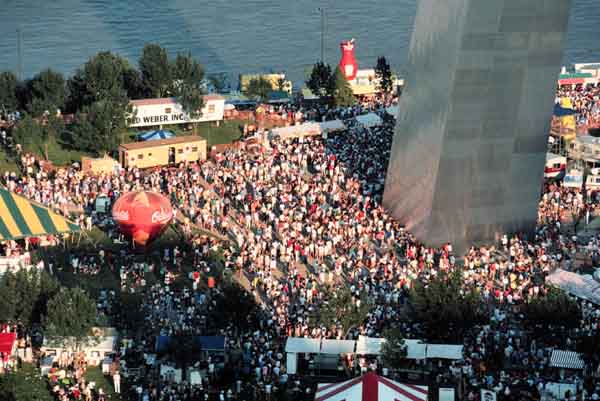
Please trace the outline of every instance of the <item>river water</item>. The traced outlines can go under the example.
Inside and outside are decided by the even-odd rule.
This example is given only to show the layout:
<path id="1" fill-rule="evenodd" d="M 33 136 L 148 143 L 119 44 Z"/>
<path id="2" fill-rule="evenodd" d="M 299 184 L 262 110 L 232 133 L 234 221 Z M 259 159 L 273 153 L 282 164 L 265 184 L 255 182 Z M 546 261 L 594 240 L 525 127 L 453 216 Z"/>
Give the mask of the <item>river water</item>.
<path id="1" fill-rule="evenodd" d="M 223 72 L 228 74 L 232 83 L 237 84 L 236 75 L 243 72 L 285 71 L 294 81 L 303 80 L 311 65 L 320 58 L 321 30 L 319 7 L 325 8 L 325 60 L 335 65 L 340 58 L 339 41 L 355 37 L 357 43 L 356 52 L 359 68 L 373 67 L 378 55 L 385 55 L 395 71 L 403 72 L 417 0 L 285 0 L 277 2 L 266 0 L 62 0 L 0 0 L 0 70 L 18 70 L 17 29 L 21 29 L 22 67 L 23 75 L 28 78 L 47 66 L 69 75 L 97 51 L 110 50 L 128 58 L 135 64 L 145 42 L 154 42 L 166 47 L 171 54 L 190 51 L 204 66 L 209 73 Z M 564 63 L 600 61 L 600 7 L 597 0 L 574 0 Z"/>

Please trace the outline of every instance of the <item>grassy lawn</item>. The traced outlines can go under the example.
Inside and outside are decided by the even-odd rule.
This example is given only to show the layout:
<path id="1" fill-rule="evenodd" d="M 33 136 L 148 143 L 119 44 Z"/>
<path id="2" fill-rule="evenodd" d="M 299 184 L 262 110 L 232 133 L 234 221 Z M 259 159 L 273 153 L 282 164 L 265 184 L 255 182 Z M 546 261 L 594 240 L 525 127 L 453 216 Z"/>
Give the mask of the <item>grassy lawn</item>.
<path id="1" fill-rule="evenodd" d="M 81 156 L 89 156 L 91 154 L 81 151 L 64 148 L 54 137 L 48 139 L 47 150 L 48 159 L 56 166 L 64 166 L 69 165 L 74 162 L 78 162 L 81 163 Z M 34 153 L 44 160 L 46 153 L 46 147 L 42 144 L 25 143 L 24 148 L 24 152 Z"/>
<path id="2" fill-rule="evenodd" d="M 98 389 L 102 388 L 104 392 L 107 396 L 106 399 L 110 401 L 121 401 L 122 399 L 120 395 L 114 393 L 114 389 L 112 381 L 108 376 L 103 375 L 100 367 L 88 367 L 86 372 L 85 377 L 88 382 L 95 382 L 96 384 L 95 388 Z M 121 381 L 121 391 L 123 391 L 123 378 Z"/>

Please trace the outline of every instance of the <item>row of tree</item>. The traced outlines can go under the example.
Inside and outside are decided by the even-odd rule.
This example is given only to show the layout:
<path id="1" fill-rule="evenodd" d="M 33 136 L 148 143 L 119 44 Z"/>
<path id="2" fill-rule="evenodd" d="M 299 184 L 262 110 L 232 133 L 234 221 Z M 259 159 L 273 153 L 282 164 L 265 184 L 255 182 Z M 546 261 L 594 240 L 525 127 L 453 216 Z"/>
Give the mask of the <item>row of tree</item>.
<path id="1" fill-rule="evenodd" d="M 20 323 L 29 328 L 40 323 L 44 328 L 45 335 L 52 337 L 69 337 L 77 341 L 87 338 L 90 334 L 90 329 L 98 323 L 98 317 L 95 302 L 86 292 L 78 288 L 61 287 L 57 280 L 50 276 L 46 271 L 34 269 L 28 270 L 22 269 L 15 273 L 7 272 L 0 279 L 0 322 Z"/>
<path id="2" fill-rule="evenodd" d="M 203 106 L 203 87 L 204 67 L 189 54 L 180 53 L 173 59 L 169 58 L 167 50 L 156 44 L 146 44 L 138 61 L 137 69 L 125 59 L 110 52 L 101 52 L 92 57 L 68 79 L 58 72 L 48 69 L 23 82 L 18 81 L 12 72 L 0 72 L 0 109 L 4 114 L 18 110 L 26 114 L 31 120 L 25 120 L 16 131 L 16 140 L 27 140 L 31 143 L 43 143 L 55 138 L 71 148 L 97 153 L 113 150 L 122 139 L 121 135 L 126 128 L 126 120 L 131 112 L 129 99 L 172 96 L 177 98 L 187 113 L 194 117 Z M 59 110 L 76 115 L 73 122 L 66 127 L 55 124 L 49 128 L 39 127 Z"/>
<path id="3" fill-rule="evenodd" d="M 348 82 L 344 76 L 339 66 L 333 71 L 331 66 L 322 62 L 317 62 L 313 67 L 309 78 L 306 82 L 307 87 L 316 95 L 322 99 L 327 100 L 335 106 L 349 106 L 355 103 L 355 99 L 351 88 Z M 393 90 L 393 81 L 392 72 L 389 64 L 383 56 L 378 58 L 375 70 L 375 77 L 377 81 L 377 90 L 385 96 L 389 96 Z"/>

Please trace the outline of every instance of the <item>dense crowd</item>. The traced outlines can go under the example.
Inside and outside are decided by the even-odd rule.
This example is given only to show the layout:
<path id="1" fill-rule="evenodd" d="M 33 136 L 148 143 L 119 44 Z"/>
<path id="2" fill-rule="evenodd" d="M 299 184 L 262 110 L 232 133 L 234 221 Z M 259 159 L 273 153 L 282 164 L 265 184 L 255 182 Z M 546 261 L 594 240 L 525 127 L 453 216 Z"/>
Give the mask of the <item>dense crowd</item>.
<path id="1" fill-rule="evenodd" d="M 392 122 L 370 129 L 348 120 L 346 131 L 326 139 L 310 137 L 289 140 L 267 139 L 260 152 L 250 153 L 238 148 L 228 149 L 216 160 L 144 171 L 132 168 L 116 174 L 86 175 L 72 167 L 49 173 L 37 167 L 35 160 L 23 155 L 24 175 L 5 173 L 3 183 L 10 189 L 69 215 L 72 210 L 83 210 L 79 224 L 88 228 L 103 221 L 102 215 L 95 212 L 95 202 L 101 195 L 113 200 L 126 191 L 145 189 L 165 193 L 170 199 L 182 226 L 189 231 L 192 224 L 230 240 L 219 241 L 227 267 L 243 281 L 262 304 L 255 328 L 243 330 L 232 325 L 211 328 L 208 321 L 220 288 L 200 289 L 197 277 L 211 272 L 207 257 L 216 243 L 194 242 L 191 250 L 165 249 L 161 262 L 141 261 L 128 255 L 77 255 L 70 260 L 70 268 L 77 274 L 96 274 L 106 267 L 118 272 L 122 290 L 144 293 L 147 331 L 155 336 L 218 334 L 226 336 L 228 350 L 241 352 L 235 379 L 225 384 L 217 379 L 215 362 L 206 362 L 207 377 L 194 387 L 187 381 L 177 384 L 170 378 L 158 375 L 138 381 L 135 388 L 141 399 L 178 401 L 204 399 L 210 392 L 221 399 L 262 400 L 281 390 L 310 399 L 310 388 L 286 373 L 283 347 L 287 336 L 339 339 L 357 339 L 359 335 L 380 337 L 389 326 L 400 327 L 407 338 L 423 338 L 422 326 L 406 321 L 399 312 L 415 282 L 426 284 L 439 273 L 461 270 L 464 289 L 476 288 L 484 296 L 493 317 L 491 324 L 478 329 L 465 340 L 465 358 L 439 373 L 449 377 L 460 372 L 469 400 L 476 398 L 480 387 L 495 389 L 507 401 L 516 387 L 541 390 L 549 379 L 548 354 L 552 348 L 574 349 L 576 333 L 548 338 L 531 338 L 522 330 L 515 306 L 546 292 L 545 277 L 557 267 L 572 269 L 582 239 L 564 230 L 564 226 L 593 206 L 581 193 L 550 184 L 544 187 L 540 203 L 539 226 L 534 239 L 504 236 L 497 245 L 471 248 L 465 255 L 456 255 L 450 244 L 437 249 L 424 246 L 387 214 L 380 203 L 393 133 Z M 348 329 L 336 322 L 328 327 L 315 319 L 315 313 L 335 295 L 334 287 L 348 288 L 355 308 L 368 300 L 371 308 L 365 320 Z M 348 118 L 369 109 L 381 112 L 381 108 L 369 105 L 354 109 L 307 112 L 310 118 Z M 583 322 L 578 330 L 597 333 L 599 310 L 585 302 Z M 121 351 L 124 364 L 133 359 L 132 355 L 154 353 L 154 342 L 146 338 L 132 348 Z M 185 274 L 180 266 L 192 259 L 190 278 L 196 284 L 191 288 L 172 287 L 173 275 Z M 381 369 L 380 365 L 357 359 L 349 362 L 367 368 Z M 593 238 L 583 252 L 594 253 L 597 238 Z M 159 279 L 150 286 L 145 279 L 150 272 Z M 582 376 L 571 377 L 582 389 Z M 586 382 L 590 398 L 595 389 Z M 119 234 L 108 226 L 107 230 L 116 238 Z"/>
<path id="2" fill-rule="evenodd" d="M 561 98 L 566 98 L 570 99 L 573 109 L 577 111 L 577 121 L 578 125 L 597 126 L 600 122 L 600 85 L 581 85 L 573 86 L 569 85 L 560 87 L 557 94 L 557 101 Z"/>

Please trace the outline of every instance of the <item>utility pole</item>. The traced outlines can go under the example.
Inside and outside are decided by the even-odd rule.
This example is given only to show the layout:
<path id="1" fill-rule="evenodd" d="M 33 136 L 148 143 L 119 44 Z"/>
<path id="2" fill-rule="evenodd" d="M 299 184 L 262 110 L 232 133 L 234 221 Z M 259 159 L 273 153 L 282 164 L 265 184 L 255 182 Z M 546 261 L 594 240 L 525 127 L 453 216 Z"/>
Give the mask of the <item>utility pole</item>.
<path id="1" fill-rule="evenodd" d="M 320 12 L 321 24 L 321 62 L 324 63 L 324 46 L 325 26 L 325 11 L 323 7 L 319 7 L 318 10 Z"/>
<path id="2" fill-rule="evenodd" d="M 23 69 L 22 60 L 22 33 L 20 28 L 17 28 L 17 63 L 18 63 L 17 67 L 17 71 L 18 79 L 22 81 L 22 67 Z"/>

